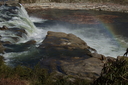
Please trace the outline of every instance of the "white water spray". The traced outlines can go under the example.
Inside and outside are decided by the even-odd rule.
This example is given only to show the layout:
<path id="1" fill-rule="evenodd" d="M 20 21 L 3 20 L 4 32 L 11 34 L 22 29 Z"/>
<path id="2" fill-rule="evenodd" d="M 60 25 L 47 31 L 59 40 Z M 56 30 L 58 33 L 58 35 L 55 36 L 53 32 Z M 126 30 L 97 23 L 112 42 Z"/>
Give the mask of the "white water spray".
<path id="1" fill-rule="evenodd" d="M 2 26 L 4 25 L 10 28 L 18 28 L 25 29 L 25 31 L 29 34 L 24 37 L 20 38 L 18 43 L 23 43 L 32 39 L 35 40 L 36 40 L 37 44 L 38 44 L 43 41 L 43 40 L 47 33 L 47 31 L 63 32 L 68 33 L 72 33 L 84 40 L 88 45 L 89 46 L 96 49 L 97 50 L 99 54 L 104 54 L 102 55 L 108 56 L 115 57 L 123 55 L 124 51 L 125 53 L 125 48 L 119 47 L 118 45 L 114 44 L 113 40 L 109 37 L 105 36 L 105 34 L 104 33 L 100 33 L 100 29 L 94 28 L 80 27 L 82 28 L 77 27 L 73 29 L 69 28 L 71 27 L 66 27 L 58 24 L 58 25 L 51 26 L 43 28 L 36 28 L 33 22 L 36 22 L 44 24 L 46 20 L 41 19 L 34 17 L 29 17 L 26 11 L 22 5 L 19 5 L 22 7 L 16 7 L 4 6 L 0 7 L 0 26 Z M 38 57 L 33 54 L 34 55 L 30 55 L 33 53 L 37 53 L 38 55 L 38 50 L 35 50 L 35 49 L 30 52 L 28 49 L 28 51 L 18 52 L 13 52 L 7 53 L 3 55 L 5 58 L 8 65 L 10 61 L 11 60 L 15 58 L 18 60 L 18 59 L 22 61 L 23 58 L 24 60 L 24 56 L 26 57 L 30 56 L 29 59 L 33 58 L 34 57 Z M 18 37 L 14 34 L 11 33 L 13 32 L 0 31 L 0 35 L 1 34 L 3 38 L 0 40 L 4 41 L 8 41 L 15 42 L 15 41 L 8 37 Z"/>
<path id="2" fill-rule="evenodd" d="M 4 25 L 8 27 L 9 28 L 18 28 L 23 29 L 27 32 L 27 36 L 21 38 L 20 36 L 19 39 L 18 43 L 25 42 L 31 39 L 36 38 L 34 37 L 38 35 L 36 34 L 39 34 L 43 32 L 39 30 L 41 29 L 37 29 L 31 20 L 30 20 L 26 10 L 24 8 L 21 4 L 20 4 L 19 8 L 18 6 L 10 6 L 2 5 L 0 8 L 0 26 L 4 26 Z M 5 36 L 0 40 L 5 41 L 6 41 L 10 39 L 9 35 L 10 36 L 12 37 L 13 36 L 15 37 L 16 35 L 14 36 L 14 34 L 10 32 L 10 33 L 8 32 L 7 34 L 5 31 L 1 31 L 0 33 L 3 33 L 0 35 Z M 11 40 L 12 43 L 15 43 L 13 42 L 15 41 Z M 39 40 L 38 38 L 37 36 L 37 40 Z"/>

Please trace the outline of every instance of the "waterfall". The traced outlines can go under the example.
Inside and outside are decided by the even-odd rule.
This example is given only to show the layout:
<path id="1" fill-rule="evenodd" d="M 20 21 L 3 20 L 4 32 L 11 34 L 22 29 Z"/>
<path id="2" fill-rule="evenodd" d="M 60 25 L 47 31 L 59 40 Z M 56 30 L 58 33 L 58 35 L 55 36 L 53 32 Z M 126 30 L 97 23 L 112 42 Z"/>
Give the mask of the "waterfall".
<path id="1" fill-rule="evenodd" d="M 32 57 L 36 57 L 34 56 L 38 55 L 38 49 L 37 51 L 36 46 L 38 46 L 38 43 L 42 42 L 42 37 L 45 37 L 41 35 L 38 34 L 43 34 L 43 30 L 41 29 L 36 28 L 36 27 L 32 21 L 30 19 L 28 14 L 27 13 L 27 12 L 24 7 L 20 4 L 18 5 L 20 6 L 15 6 L 5 5 L 7 4 L 0 6 L 0 27 L 1 29 L 4 25 L 5 26 L 9 29 L 0 30 L 0 41 L 6 42 L 10 42 L 12 44 L 3 44 L 6 49 L 6 50 L 10 50 L 9 51 L 5 51 L 5 54 L 0 54 L 0 55 L 4 56 L 6 64 L 11 65 L 12 63 L 11 63 L 12 61 L 17 62 L 24 60 L 36 60 Z M 35 40 L 37 42 L 36 45 L 31 44 L 33 45 L 24 46 L 25 42 L 26 42 L 30 40 Z M 24 48 L 26 49 L 28 50 L 24 50 Z M 12 66 L 15 64 L 13 62 L 13 65 Z"/>
<path id="2" fill-rule="evenodd" d="M 9 29 L 14 28 L 24 29 L 27 33 L 27 34 L 28 35 L 23 37 L 22 38 L 9 31 L 8 33 L 4 31 L 0 31 L 1 35 L 2 36 L 3 36 L 1 40 L 4 41 L 8 41 L 8 40 L 12 42 L 13 43 L 15 42 L 11 39 L 9 38 L 12 37 L 19 37 L 19 41 L 22 41 L 22 43 L 24 39 L 25 41 L 27 36 L 27 40 L 29 38 L 35 36 L 36 36 L 39 31 L 39 29 L 37 29 L 31 20 L 30 20 L 26 10 L 25 9 L 20 3 L 19 6 L 14 6 L 4 5 L 0 6 L 0 25 L 1 27 L 4 26 L 8 27 Z"/>

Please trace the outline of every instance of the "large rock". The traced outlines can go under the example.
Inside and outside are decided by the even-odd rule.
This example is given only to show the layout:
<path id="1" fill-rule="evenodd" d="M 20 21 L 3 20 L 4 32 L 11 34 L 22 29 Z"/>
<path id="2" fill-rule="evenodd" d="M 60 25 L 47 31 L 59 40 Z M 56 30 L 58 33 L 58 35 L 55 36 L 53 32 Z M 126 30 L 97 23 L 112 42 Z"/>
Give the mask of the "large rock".
<path id="1" fill-rule="evenodd" d="M 100 76 L 101 71 L 103 67 L 103 66 L 107 59 L 103 55 L 96 53 L 96 50 L 88 46 L 83 40 L 76 36 L 72 34 L 68 34 L 60 32 L 53 32 L 49 31 L 46 37 L 42 43 L 39 47 L 41 51 L 42 55 L 43 58 L 40 61 L 41 66 L 48 69 L 50 73 L 51 72 L 55 72 L 59 75 L 60 73 L 68 77 L 70 76 L 76 78 L 86 79 L 92 81 Z"/>
<path id="2" fill-rule="evenodd" d="M 40 63 L 43 68 L 47 68 L 49 71 L 50 72 L 55 72 L 57 76 L 58 73 L 64 74 L 62 75 L 69 78 L 78 78 L 87 80 L 92 81 L 98 78 L 99 77 L 104 64 L 104 62 L 103 62 L 104 60 L 101 60 L 95 57 L 91 57 L 86 59 L 87 58 L 81 57 L 73 57 L 69 58 L 69 56 L 67 59 L 63 59 L 51 58 L 45 58 L 40 61 Z"/>
<path id="3" fill-rule="evenodd" d="M 42 43 L 39 47 L 42 51 L 43 52 L 49 56 L 79 56 L 79 57 L 81 56 L 92 57 L 92 55 L 90 50 L 96 51 L 96 50 L 88 46 L 83 40 L 76 36 L 72 34 L 68 34 L 60 32 L 56 32 L 48 31 L 47 35 L 43 42 Z"/>

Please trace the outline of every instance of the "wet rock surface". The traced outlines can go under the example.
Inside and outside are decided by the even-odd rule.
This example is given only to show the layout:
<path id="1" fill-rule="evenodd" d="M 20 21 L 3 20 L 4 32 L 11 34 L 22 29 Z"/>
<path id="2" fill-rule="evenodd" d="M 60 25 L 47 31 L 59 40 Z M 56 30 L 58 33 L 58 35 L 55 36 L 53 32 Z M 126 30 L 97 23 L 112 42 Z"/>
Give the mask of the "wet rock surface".
<path id="1" fill-rule="evenodd" d="M 23 36 L 27 35 L 27 33 L 24 29 L 16 28 L 9 28 L 5 26 L 1 26 L 3 27 L 0 27 L 0 30 L 3 34 L 0 34 L 1 38 L 0 36 L 1 40 L 1 41 L 6 42 L 8 42 L 13 43 L 10 41 L 17 42 L 18 42 L 20 37 L 22 38 Z M 9 41 L 11 40 L 2 41 L 6 38 L 11 38 L 13 40 Z M 2 35 L 4 34 L 4 36 Z M 12 36 L 13 35 L 15 36 Z"/>
<path id="2" fill-rule="evenodd" d="M 60 73 L 66 76 L 74 76 L 72 77 L 77 78 L 86 79 L 92 81 L 100 76 L 100 74 L 104 64 L 108 59 L 104 56 L 100 54 L 96 53 L 96 50 L 88 46 L 84 41 L 72 34 L 68 34 L 60 32 L 55 32 L 49 31 L 46 37 L 42 43 L 39 47 L 40 48 L 43 55 L 42 55 L 43 57 L 40 61 L 41 66 L 48 69 L 50 71 L 48 72 L 53 72 Z M 44 55 L 43 51 L 44 53 L 45 51 L 47 55 Z M 68 44 L 69 43 L 71 44 Z"/>
<path id="3" fill-rule="evenodd" d="M 56 32 L 48 31 L 48 32 L 43 42 L 42 43 L 39 47 L 43 52 L 44 50 L 47 55 L 48 53 L 48 56 L 86 56 L 84 55 L 88 56 L 92 56 L 91 53 L 90 49 L 91 50 L 97 51 L 96 50 L 88 46 L 83 40 L 76 36 L 72 34 L 68 34 L 61 32 Z"/>

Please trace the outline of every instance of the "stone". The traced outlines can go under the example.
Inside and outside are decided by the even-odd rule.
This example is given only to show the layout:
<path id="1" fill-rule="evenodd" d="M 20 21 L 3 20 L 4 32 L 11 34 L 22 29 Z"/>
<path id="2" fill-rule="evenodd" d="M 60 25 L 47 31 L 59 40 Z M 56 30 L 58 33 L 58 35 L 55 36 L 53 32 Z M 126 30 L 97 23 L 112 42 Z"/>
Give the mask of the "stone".
<path id="1" fill-rule="evenodd" d="M 104 64 L 101 60 L 95 57 L 86 58 L 88 59 L 81 57 L 83 58 L 75 59 L 77 58 L 72 59 L 74 58 L 68 58 L 67 60 L 65 59 L 49 58 L 45 58 L 40 61 L 41 66 L 49 70 L 49 72 L 54 72 L 58 73 L 57 72 L 61 73 L 66 76 L 71 76 L 75 78 L 85 79 L 91 81 L 95 80 L 96 79 L 99 77 Z"/>
<path id="2" fill-rule="evenodd" d="M 48 31 L 48 32 L 44 40 L 40 46 L 39 47 L 42 51 L 40 52 L 45 52 L 45 54 L 50 54 L 47 56 L 80 56 L 78 57 L 83 56 L 87 56 L 92 57 L 91 51 L 89 50 L 95 50 L 93 49 L 86 44 L 86 42 L 85 42 L 81 39 L 73 34 L 68 34 L 61 32 L 56 32 Z"/>
<path id="3" fill-rule="evenodd" d="M 0 30 L 7 30 L 8 29 L 5 25 L 2 27 L 0 27 Z"/>
<path id="4" fill-rule="evenodd" d="M 41 66 L 44 68 L 48 69 L 49 72 L 52 72 L 59 73 L 55 75 L 60 75 L 61 72 L 61 75 L 66 76 L 72 76 L 71 78 L 76 78 L 85 79 L 91 81 L 92 81 L 99 77 L 104 64 L 106 60 L 106 57 L 101 54 L 98 54 L 96 50 L 87 45 L 87 43 L 78 37 L 73 34 L 68 34 L 61 32 L 56 32 L 48 31 L 48 32 L 44 40 L 39 47 L 39 48 L 41 51 L 42 55 L 42 59 L 40 61 Z M 68 78 L 70 79 L 69 77 Z"/>

